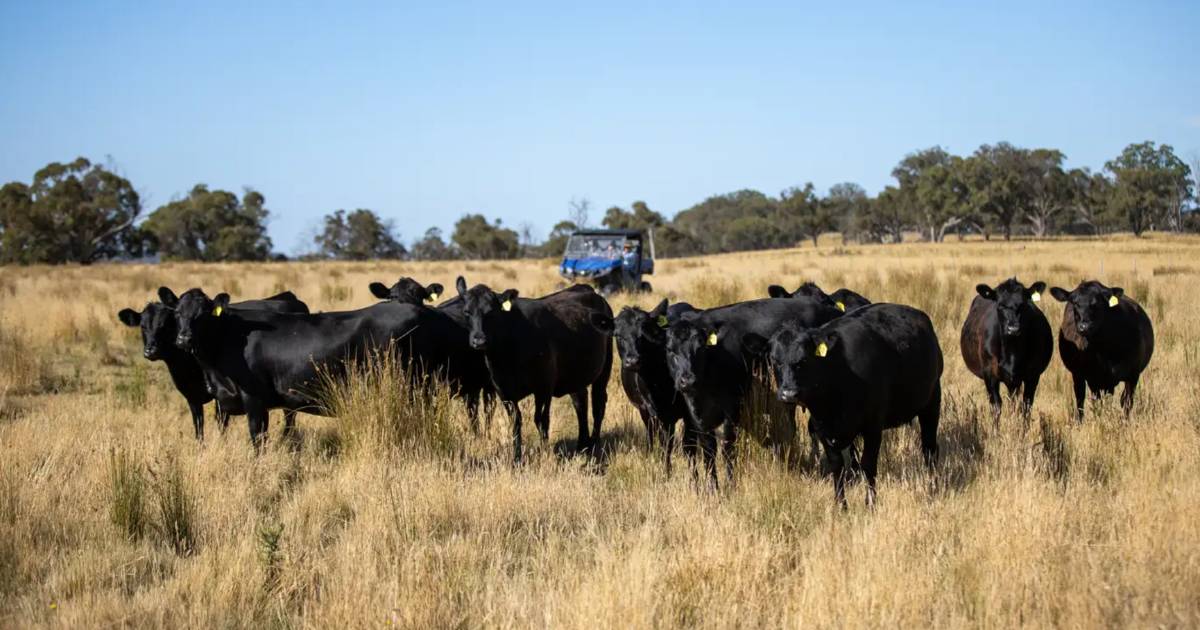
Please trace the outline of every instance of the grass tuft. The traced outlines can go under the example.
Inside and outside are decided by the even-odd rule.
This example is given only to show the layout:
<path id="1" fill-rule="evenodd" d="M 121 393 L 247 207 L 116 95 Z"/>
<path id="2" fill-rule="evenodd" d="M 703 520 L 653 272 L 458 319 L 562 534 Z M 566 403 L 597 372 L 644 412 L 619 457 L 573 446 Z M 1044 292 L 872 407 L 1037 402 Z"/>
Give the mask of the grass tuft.
<path id="1" fill-rule="evenodd" d="M 144 468 L 126 448 L 115 448 L 110 451 L 108 468 L 109 474 L 110 499 L 109 510 L 110 520 L 129 541 L 139 541 L 146 532 L 147 526 L 146 495 L 147 487 Z"/>

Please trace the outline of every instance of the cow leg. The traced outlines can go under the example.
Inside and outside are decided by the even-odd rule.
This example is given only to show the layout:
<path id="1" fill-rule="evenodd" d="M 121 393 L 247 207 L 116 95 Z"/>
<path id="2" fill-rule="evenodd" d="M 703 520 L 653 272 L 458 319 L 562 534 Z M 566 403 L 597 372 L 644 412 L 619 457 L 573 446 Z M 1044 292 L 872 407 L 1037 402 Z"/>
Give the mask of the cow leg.
<path id="1" fill-rule="evenodd" d="M 1140 375 L 1136 375 L 1125 382 L 1121 397 L 1121 405 L 1126 419 L 1129 418 L 1132 410 L 1134 394 L 1137 387 Z"/>
<path id="2" fill-rule="evenodd" d="M 876 490 L 876 477 L 878 460 L 882 438 L 882 430 L 865 432 L 863 436 L 863 450 L 860 464 L 867 481 L 866 506 L 870 509 L 875 508 Z"/>
<path id="3" fill-rule="evenodd" d="M 1072 374 L 1074 395 L 1076 404 L 1076 418 L 1078 422 L 1082 422 L 1084 418 L 1084 400 L 1086 393 L 1086 381 L 1081 374 Z"/>
<path id="4" fill-rule="evenodd" d="M 470 428 L 473 435 L 479 435 L 480 424 L 479 426 L 480 398 L 479 392 L 476 391 L 463 393 L 463 397 L 467 412 Z"/>
<path id="5" fill-rule="evenodd" d="M 1040 375 L 1033 375 L 1025 380 L 1023 385 L 1021 413 L 1024 420 L 1028 423 L 1031 415 L 1032 408 L 1040 380 Z"/>
<path id="6" fill-rule="evenodd" d="M 522 420 L 521 411 L 518 403 L 513 401 L 502 401 L 505 409 L 509 416 L 512 426 L 512 434 L 514 454 L 514 464 L 520 464 L 522 456 L 522 441 L 521 428 Z"/>
<path id="7" fill-rule="evenodd" d="M 681 448 L 688 462 L 694 483 L 699 483 L 698 474 L 699 474 L 697 458 L 698 444 L 698 434 L 695 428 L 691 426 L 685 418 L 684 428 L 681 438 Z"/>
<path id="8" fill-rule="evenodd" d="M 257 451 L 266 443 L 269 414 L 269 412 L 264 405 L 257 400 L 247 397 L 243 397 L 243 404 L 247 417 L 250 441 Z"/>
<path id="9" fill-rule="evenodd" d="M 716 450 L 717 446 L 715 433 L 711 430 L 705 430 L 698 436 L 698 442 L 702 452 L 704 462 L 705 472 L 709 482 L 709 488 L 716 491 L 719 487 L 716 470 Z"/>
<path id="10" fill-rule="evenodd" d="M 607 397 L 607 386 L 609 371 L 605 369 L 603 379 L 593 383 L 591 387 L 592 417 L 593 416 L 592 440 L 599 440 L 601 433 L 601 426 L 606 413 Z"/>
<path id="11" fill-rule="evenodd" d="M 229 412 L 218 402 L 214 402 L 216 413 L 216 418 L 219 424 L 219 430 L 223 436 L 228 428 L 230 417 Z"/>
<path id="12" fill-rule="evenodd" d="M 286 437 L 291 435 L 295 428 L 295 421 L 296 411 L 289 409 L 284 409 L 284 419 L 285 425 L 283 431 L 283 436 Z"/>
<path id="13" fill-rule="evenodd" d="M 203 403 L 188 401 L 189 410 L 191 414 L 193 422 L 195 439 L 198 441 L 204 441 L 204 410 Z"/>
<path id="14" fill-rule="evenodd" d="M 918 419 L 920 430 L 921 447 L 927 467 L 932 468 L 936 462 L 938 455 L 937 433 L 940 420 L 940 411 L 942 394 L 939 382 L 925 408 L 918 413 Z M 864 445 L 864 460 L 866 459 L 865 454 L 866 447 Z"/>
<path id="15" fill-rule="evenodd" d="M 736 460 L 736 443 L 738 431 L 736 418 L 727 418 L 724 424 L 722 451 L 723 457 L 725 461 L 727 472 L 727 477 L 730 489 L 735 488 L 735 482 L 734 471 Z"/>
<path id="16" fill-rule="evenodd" d="M 992 379 L 986 379 L 985 384 L 994 422 L 994 425 L 998 427 L 1002 411 L 1002 401 L 1000 393 L 1000 384 L 998 380 Z"/>
<path id="17" fill-rule="evenodd" d="M 591 445 L 588 432 L 587 411 L 588 402 L 587 397 L 587 390 L 586 389 L 571 394 L 572 402 L 576 413 L 578 425 L 578 435 L 577 450 L 583 450 Z"/>
<path id="18" fill-rule="evenodd" d="M 660 420 L 658 424 L 660 438 L 664 452 L 664 456 L 665 472 L 667 477 L 671 476 L 672 464 L 672 452 L 674 448 L 674 443 L 675 431 L 674 422 L 666 423 Z"/>
<path id="19" fill-rule="evenodd" d="M 552 396 L 543 396 L 535 394 L 534 399 L 535 424 L 542 442 L 547 442 L 549 438 L 550 416 L 550 407 L 552 400 Z"/>
<path id="20" fill-rule="evenodd" d="M 654 446 L 655 424 L 654 419 L 649 410 L 642 406 L 638 406 L 637 409 L 646 430 L 647 442 L 647 447 L 648 451 L 652 451 Z"/>
<path id="21" fill-rule="evenodd" d="M 844 458 L 842 452 L 832 445 L 827 444 L 825 450 L 825 456 L 830 470 L 833 477 L 835 500 L 844 510 L 848 508 L 845 496 L 845 474 L 846 474 Z"/>
<path id="22" fill-rule="evenodd" d="M 823 453 L 820 439 L 816 430 L 816 423 L 810 413 L 807 425 L 808 432 L 810 440 L 810 457 L 816 470 L 820 470 L 823 461 L 822 456 Z"/>

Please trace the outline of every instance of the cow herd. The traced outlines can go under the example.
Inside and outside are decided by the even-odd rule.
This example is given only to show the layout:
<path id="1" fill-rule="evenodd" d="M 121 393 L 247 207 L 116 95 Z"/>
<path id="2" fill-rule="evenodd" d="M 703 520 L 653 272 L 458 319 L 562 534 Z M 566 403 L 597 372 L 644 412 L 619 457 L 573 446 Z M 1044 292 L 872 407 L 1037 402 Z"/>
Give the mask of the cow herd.
<path id="1" fill-rule="evenodd" d="M 260 446 L 267 434 L 269 410 L 282 408 L 288 433 L 298 412 L 325 414 L 314 385 L 323 374 L 344 375 L 354 362 L 381 350 L 396 354 L 411 379 L 442 378 L 464 403 L 473 428 L 482 410 L 500 402 L 511 420 L 514 461 L 522 458 L 522 400 L 533 396 L 533 422 L 543 441 L 549 437 L 551 400 L 570 395 L 578 422 L 578 449 L 591 449 L 601 433 L 616 343 L 622 389 L 642 417 L 650 444 L 661 443 L 668 474 L 678 426 L 682 450 L 691 462 L 701 458 L 710 486 L 718 485 L 717 456 L 720 450 L 732 484 L 737 434 L 744 428 L 779 455 L 788 454 L 796 432 L 795 407 L 808 411 L 808 431 L 833 480 L 836 500 L 845 505 L 845 481 L 860 471 L 867 481 L 867 504 L 874 504 L 877 465 L 883 431 L 918 420 L 920 445 L 927 466 L 936 463 L 942 394 L 943 354 L 930 317 L 912 306 L 872 302 L 847 288 L 827 294 L 811 282 L 791 292 L 780 286 L 768 287 L 768 297 L 707 309 L 663 300 L 650 311 L 627 305 L 615 317 L 607 301 L 588 286 L 578 284 L 539 298 L 522 298 L 516 288 L 498 292 L 482 284 L 471 287 L 459 276 L 454 297 L 437 303 L 445 289 L 403 277 L 391 287 L 375 282 L 368 289 L 380 302 L 358 310 L 314 313 L 290 291 L 259 300 L 231 303 L 228 293 L 211 297 L 198 288 L 177 295 L 165 286 L 143 310 L 121 309 L 120 322 L 141 329 L 145 359 L 162 361 L 190 409 L 197 439 L 204 438 L 204 403 L 214 400 L 222 430 L 231 415 L 247 415 L 251 441 Z M 1073 381 L 1075 410 L 1082 421 L 1087 390 L 1100 397 L 1124 382 L 1121 405 L 1128 416 L 1138 381 L 1153 352 L 1153 330 L 1145 311 L 1120 289 L 1089 280 L 1072 291 L 1052 287 L 1049 294 L 1066 305 L 1058 337 L 1059 354 Z M 959 339 L 965 364 L 983 383 L 996 421 L 1002 411 L 1001 384 L 1028 417 L 1042 375 L 1054 355 L 1051 327 L 1038 305 L 1047 287 L 1042 281 L 1026 287 L 1014 278 L 993 287 L 979 284 Z"/>

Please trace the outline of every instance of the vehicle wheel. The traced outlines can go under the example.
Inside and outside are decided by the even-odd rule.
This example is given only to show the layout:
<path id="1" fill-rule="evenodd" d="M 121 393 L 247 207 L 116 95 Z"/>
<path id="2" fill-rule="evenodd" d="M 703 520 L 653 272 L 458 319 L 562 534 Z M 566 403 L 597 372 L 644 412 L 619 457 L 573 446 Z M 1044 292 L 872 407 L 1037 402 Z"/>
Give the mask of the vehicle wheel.
<path id="1" fill-rule="evenodd" d="M 640 285 L 640 291 L 648 293 L 652 291 L 652 286 L 650 282 L 643 281 Z"/>

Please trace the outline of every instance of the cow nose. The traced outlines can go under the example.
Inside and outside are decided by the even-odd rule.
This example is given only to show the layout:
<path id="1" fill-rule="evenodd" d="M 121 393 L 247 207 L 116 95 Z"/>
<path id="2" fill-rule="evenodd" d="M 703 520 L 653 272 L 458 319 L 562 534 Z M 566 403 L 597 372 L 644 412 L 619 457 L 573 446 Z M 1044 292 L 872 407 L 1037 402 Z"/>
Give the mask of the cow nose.
<path id="1" fill-rule="evenodd" d="M 623 359 L 623 363 L 625 367 L 631 369 L 635 369 L 639 367 L 640 363 L 640 358 L 636 357 L 627 357 Z"/>
<path id="2" fill-rule="evenodd" d="M 186 349 L 190 347 L 192 339 L 192 336 L 182 333 L 176 336 L 176 344 L 178 347 Z"/>
<path id="3" fill-rule="evenodd" d="M 1004 329 L 1009 335 L 1013 335 L 1018 334 L 1020 330 L 1019 326 L 1015 325 L 1009 325 Z"/>
<path id="4" fill-rule="evenodd" d="M 487 344 L 486 337 L 483 333 L 473 333 L 470 336 L 469 342 L 472 348 L 478 350 L 485 349 Z"/>
<path id="5" fill-rule="evenodd" d="M 778 395 L 779 399 L 784 402 L 791 403 L 797 402 L 796 401 L 798 393 L 796 389 L 792 388 L 784 388 L 779 390 Z"/>
<path id="6" fill-rule="evenodd" d="M 680 391 L 687 392 L 693 391 L 695 387 L 695 377 L 690 375 L 683 375 L 678 378 L 677 384 Z"/>

